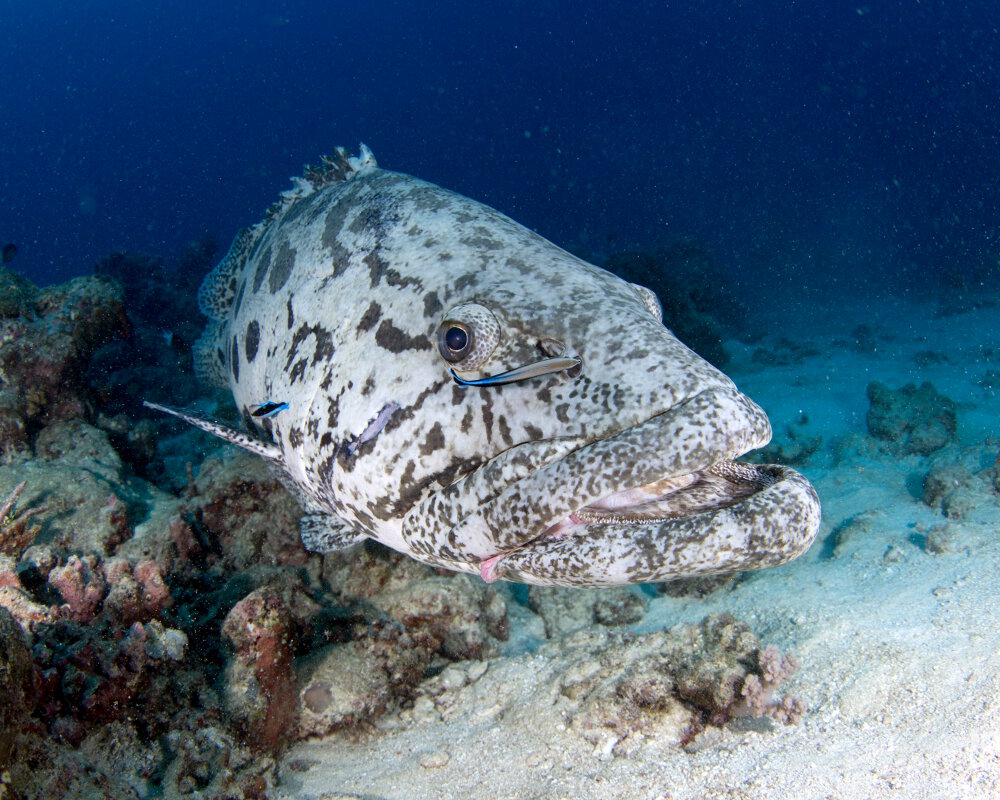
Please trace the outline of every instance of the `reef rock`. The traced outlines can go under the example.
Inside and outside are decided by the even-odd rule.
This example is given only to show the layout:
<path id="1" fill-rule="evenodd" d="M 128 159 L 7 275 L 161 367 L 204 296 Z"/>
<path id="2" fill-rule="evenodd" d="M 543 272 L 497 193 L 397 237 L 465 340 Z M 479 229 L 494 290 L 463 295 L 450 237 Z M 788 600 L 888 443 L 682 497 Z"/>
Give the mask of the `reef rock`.
<path id="1" fill-rule="evenodd" d="M 221 553 L 225 568 L 229 570 L 244 570 L 261 563 L 303 566 L 311 557 L 299 540 L 299 522 L 302 512 L 298 504 L 274 477 L 263 460 L 244 452 L 226 448 L 223 452 L 204 461 L 194 482 L 194 494 L 186 503 L 187 516 L 197 520 Z"/>
<path id="2" fill-rule="evenodd" d="M 924 382 L 919 388 L 914 384 L 907 384 L 895 392 L 876 380 L 868 385 L 867 392 L 870 403 L 867 419 L 870 434 L 886 443 L 891 452 L 897 455 L 916 454 L 926 456 L 944 447 L 954 439 L 957 431 L 957 422 L 954 401 L 940 394 L 930 382 Z"/>
<path id="3" fill-rule="evenodd" d="M 978 447 L 961 448 L 958 452 L 949 451 L 933 461 L 930 469 L 924 477 L 922 483 L 924 504 L 940 511 L 944 517 L 955 520 L 965 519 L 978 509 L 993 508 L 998 500 L 998 482 L 997 477 L 1000 473 L 1000 456 L 988 467 L 982 468 L 983 461 L 990 458 L 995 450 L 988 444 L 986 451 Z"/>
<path id="4" fill-rule="evenodd" d="M 33 700 L 33 668 L 29 650 L 22 631 L 17 622 L 7 610 L 0 605 L 0 774 L 6 772 L 17 737 L 26 721 Z M 0 782 L 0 797 L 3 796 L 2 782 Z"/>
<path id="5" fill-rule="evenodd" d="M 448 573 L 443 574 L 375 543 L 341 554 L 330 554 L 324 559 L 323 576 L 337 594 L 340 603 L 346 607 L 362 603 L 373 612 L 396 621 L 409 631 L 427 636 L 443 656 L 450 659 L 483 658 L 496 654 L 498 642 L 507 640 L 507 603 L 495 588 L 467 575 Z"/>
<path id="6" fill-rule="evenodd" d="M 51 545 L 66 552 L 103 556 L 112 554 L 134 535 L 134 526 L 146 517 L 151 507 L 175 505 L 172 498 L 144 481 L 131 476 L 105 433 L 80 419 L 57 421 L 43 428 L 35 438 L 33 451 L 12 453 L 0 469 L 0 496 L 21 482 L 26 483 L 17 506 L 32 510 L 31 524 L 38 527 L 37 543 Z"/>
<path id="7" fill-rule="evenodd" d="M 130 325 L 124 312 L 121 290 L 114 281 L 96 277 L 77 278 L 59 286 L 40 290 L 4 269 L 0 273 L 0 294 L 4 299 L 0 309 L 0 454 L 26 449 L 33 433 L 43 426 L 59 420 L 86 416 L 89 403 L 85 375 L 88 362 L 97 349 L 111 341 L 129 335 Z"/>
<path id="8" fill-rule="evenodd" d="M 710 616 L 697 625 L 679 625 L 671 630 L 640 635 L 618 634 L 592 642 L 594 657 L 574 662 L 561 676 L 559 691 L 567 700 L 567 712 L 573 729 L 598 747 L 606 746 L 608 753 L 628 753 L 632 737 L 665 726 L 682 745 L 688 743 L 708 725 L 720 725 L 739 717 L 769 717 L 785 723 L 796 723 L 806 709 L 802 703 L 791 698 L 775 699 L 776 687 L 790 676 L 798 665 L 793 656 L 781 654 L 773 645 L 763 646 L 745 623 L 725 614 Z M 580 632 L 585 639 L 594 634 Z"/>
<path id="9" fill-rule="evenodd" d="M 628 587 L 616 587 L 599 590 L 585 590 L 557 587 L 530 586 L 527 590 L 528 606 L 543 619 L 547 638 L 554 639 L 595 623 L 611 626 L 631 624 L 639 621 L 645 613 L 647 602 L 640 592 Z"/>
<path id="10" fill-rule="evenodd" d="M 433 657 L 435 642 L 420 632 L 410 633 L 391 623 L 375 623 L 366 634 L 354 642 L 334 645 L 316 652 L 305 658 L 299 668 L 299 736 L 322 735 L 348 727 L 369 724 L 399 701 L 408 698 L 422 679 Z"/>

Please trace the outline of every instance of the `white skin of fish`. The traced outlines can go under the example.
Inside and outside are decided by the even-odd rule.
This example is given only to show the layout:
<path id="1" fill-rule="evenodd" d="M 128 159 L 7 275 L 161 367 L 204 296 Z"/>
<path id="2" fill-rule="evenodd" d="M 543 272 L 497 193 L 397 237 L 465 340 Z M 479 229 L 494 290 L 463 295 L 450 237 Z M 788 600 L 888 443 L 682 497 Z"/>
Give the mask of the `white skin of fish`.
<path id="1" fill-rule="evenodd" d="M 685 347 L 662 325 L 653 293 L 581 261 L 492 209 L 414 178 L 380 170 L 365 149 L 357 160 L 340 153 L 322 171 L 299 183 L 266 220 L 237 239 L 227 259 L 206 279 L 200 301 L 212 320 L 195 354 L 200 375 L 229 388 L 254 437 L 184 417 L 273 461 L 308 512 L 309 544 L 333 549 L 369 537 L 427 563 L 495 578 L 554 585 L 600 586 L 766 567 L 794 558 L 810 544 L 820 523 L 819 501 L 805 477 L 785 467 L 749 467 L 731 472 L 738 483 L 746 475 L 754 491 L 718 507 L 649 524 L 630 524 L 628 509 L 696 491 L 700 473 L 767 443 L 771 432 L 766 416 L 730 379 Z M 469 326 L 481 346 L 463 361 L 451 362 L 439 348 L 439 331 L 456 320 Z M 459 387 L 450 372 L 470 381 L 513 373 L 513 384 Z M 584 524 L 576 514 L 583 509 L 616 512 L 614 524 Z M 253 419 L 248 411 L 267 401 L 289 405 L 271 419 Z M 544 365 L 560 352 L 579 354 L 580 363 L 565 360 Z"/>

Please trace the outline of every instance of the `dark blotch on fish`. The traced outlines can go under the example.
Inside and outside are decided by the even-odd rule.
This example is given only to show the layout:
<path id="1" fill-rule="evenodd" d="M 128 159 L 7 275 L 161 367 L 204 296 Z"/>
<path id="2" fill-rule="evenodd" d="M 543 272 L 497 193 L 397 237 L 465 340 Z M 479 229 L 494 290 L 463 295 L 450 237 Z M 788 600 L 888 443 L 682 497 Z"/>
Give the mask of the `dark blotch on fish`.
<path id="1" fill-rule="evenodd" d="M 365 312 L 362 316 L 358 326 L 358 332 L 366 332 L 372 329 L 376 323 L 381 319 L 381 307 L 377 302 L 372 301 Z"/>
<path id="2" fill-rule="evenodd" d="M 246 356 L 248 363 L 252 363 L 256 356 L 259 345 L 259 332 L 260 334 L 259 324 L 256 320 L 252 320 L 248 325 L 246 334 L 245 349 Z"/>
<path id="3" fill-rule="evenodd" d="M 235 335 L 232 339 L 231 348 L 231 366 L 233 377 L 237 382 L 239 379 L 239 354 L 238 343 Z"/>
<path id="4" fill-rule="evenodd" d="M 413 337 L 395 326 L 391 320 L 383 319 L 375 335 L 376 343 L 384 349 L 397 354 L 409 350 L 423 350 L 430 349 L 431 345 L 424 337 Z"/>
<path id="5" fill-rule="evenodd" d="M 278 292 L 285 284 L 294 268 L 296 257 L 296 249 L 289 247 L 288 242 L 283 242 L 280 247 L 277 254 L 274 259 L 269 278 L 269 289 L 272 294 Z"/>
<path id="6" fill-rule="evenodd" d="M 253 285 L 253 292 L 258 292 L 269 269 L 271 264 L 271 258 L 272 256 L 270 246 L 261 257 L 257 265 L 254 276 Z"/>

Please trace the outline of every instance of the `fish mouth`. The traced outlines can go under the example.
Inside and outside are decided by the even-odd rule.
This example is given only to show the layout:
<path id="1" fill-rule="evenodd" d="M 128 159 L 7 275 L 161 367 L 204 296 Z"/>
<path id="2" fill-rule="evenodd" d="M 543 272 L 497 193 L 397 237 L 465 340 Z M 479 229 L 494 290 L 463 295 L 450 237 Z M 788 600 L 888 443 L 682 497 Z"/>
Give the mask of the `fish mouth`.
<path id="1" fill-rule="evenodd" d="M 820 507 L 815 491 L 804 477 L 789 467 L 743 463 L 734 459 L 769 442 L 772 430 L 762 409 L 732 387 L 707 391 L 632 428 L 584 446 L 543 467 L 504 490 L 479 518 L 493 532 L 495 549 L 478 563 L 481 576 L 488 582 L 500 579 L 545 585 L 600 586 L 660 581 L 697 575 L 759 569 L 783 563 L 800 555 L 812 543 L 819 525 Z M 516 530 L 518 510 L 532 505 L 542 510 L 543 526 L 533 535 L 513 542 L 496 532 Z"/>
<path id="2" fill-rule="evenodd" d="M 779 465 L 757 465 L 725 460 L 704 470 L 617 493 L 576 510 L 521 547 L 489 557 L 478 564 L 480 575 L 488 584 L 500 579 L 538 585 L 596 587 L 664 581 L 705 575 L 734 573 L 778 566 L 802 555 L 814 541 L 821 517 L 819 498 L 808 480 L 793 469 Z M 641 502 L 632 502 L 637 494 L 645 495 Z"/>
<path id="3" fill-rule="evenodd" d="M 753 465 L 736 461 L 722 461 L 705 469 L 675 477 L 671 477 L 630 489 L 622 490 L 576 510 L 571 516 L 580 524 L 653 524 L 680 517 L 707 512 L 735 505 L 774 483 L 777 479 L 774 475 Z M 542 535 L 552 535 L 551 530 Z"/>

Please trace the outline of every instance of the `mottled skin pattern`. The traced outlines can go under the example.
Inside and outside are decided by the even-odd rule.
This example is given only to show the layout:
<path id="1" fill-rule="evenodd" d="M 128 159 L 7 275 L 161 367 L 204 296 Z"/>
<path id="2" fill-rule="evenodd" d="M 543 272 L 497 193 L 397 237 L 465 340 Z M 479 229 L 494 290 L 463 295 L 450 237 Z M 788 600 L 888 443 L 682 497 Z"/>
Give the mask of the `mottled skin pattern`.
<path id="1" fill-rule="evenodd" d="M 255 228 L 240 235 L 227 259 L 205 280 L 201 306 L 214 318 L 199 348 L 200 372 L 227 384 L 260 444 L 252 448 L 272 460 L 307 508 L 307 543 L 318 548 L 348 545 L 362 533 L 429 564 L 527 583 L 598 586 L 765 567 L 797 557 L 811 543 L 819 523 L 819 502 L 810 484 L 794 471 L 778 467 L 740 469 L 743 497 L 697 512 L 636 524 L 624 508 L 617 521 L 583 525 L 573 513 L 622 490 L 710 468 L 769 442 L 771 431 L 766 415 L 722 374 L 678 341 L 658 318 L 658 306 L 650 293 L 571 255 L 489 207 L 414 178 L 378 169 L 364 148 L 360 159 L 349 159 L 343 151 L 306 179 Z M 469 363 L 449 364 L 438 351 L 438 330 L 452 309 L 471 304 L 489 309 L 499 326 L 499 342 Z M 560 372 L 501 386 L 460 387 L 447 372 L 452 365 L 466 378 L 494 375 L 556 354 L 561 348 L 575 351 L 583 361 L 579 374 Z M 267 401 L 289 404 L 272 418 L 254 418 L 251 411 Z"/>

